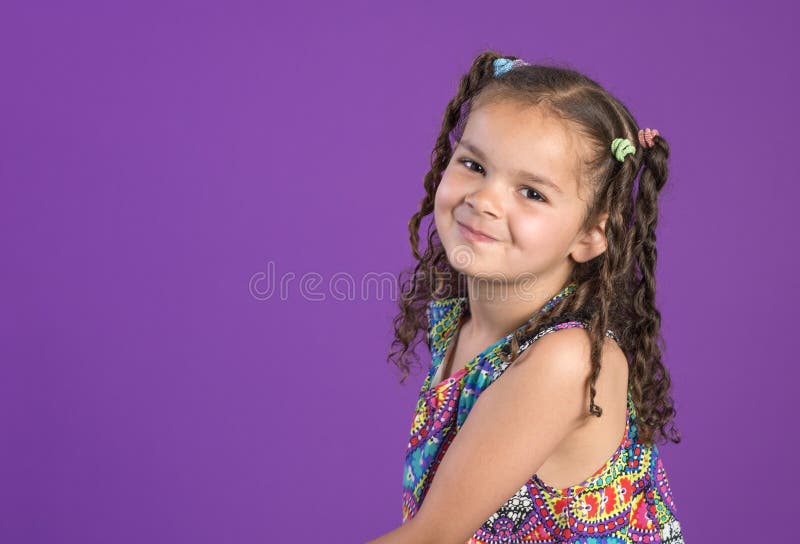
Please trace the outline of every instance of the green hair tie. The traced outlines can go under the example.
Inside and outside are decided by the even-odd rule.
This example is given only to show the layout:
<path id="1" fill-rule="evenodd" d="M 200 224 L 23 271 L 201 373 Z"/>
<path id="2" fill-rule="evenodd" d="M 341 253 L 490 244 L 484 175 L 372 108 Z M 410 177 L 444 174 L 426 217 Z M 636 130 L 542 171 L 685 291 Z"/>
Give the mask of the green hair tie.
<path id="1" fill-rule="evenodd" d="M 635 146 L 626 138 L 615 138 L 612 142 L 611 146 L 611 150 L 614 154 L 616 158 L 619 162 L 623 162 L 625 157 L 629 154 L 635 153 Z"/>

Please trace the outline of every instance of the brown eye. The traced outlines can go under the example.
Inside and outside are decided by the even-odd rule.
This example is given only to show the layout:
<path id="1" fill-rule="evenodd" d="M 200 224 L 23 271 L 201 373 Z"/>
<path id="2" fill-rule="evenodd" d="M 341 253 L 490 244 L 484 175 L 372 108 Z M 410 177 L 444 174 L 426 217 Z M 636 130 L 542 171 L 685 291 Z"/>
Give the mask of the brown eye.
<path id="1" fill-rule="evenodd" d="M 521 191 L 525 191 L 526 190 L 530 191 L 539 197 L 540 198 L 531 198 L 531 200 L 538 200 L 544 202 L 545 200 L 542 195 L 535 190 L 529 187 L 526 186 L 521 189 Z"/>
<path id="2" fill-rule="evenodd" d="M 465 166 L 468 169 L 474 172 L 481 173 L 483 173 L 483 169 L 481 165 L 478 163 L 469 159 L 461 159 L 459 162 Z M 481 172 L 478 172 L 469 166 L 467 163 L 474 165 L 480 168 Z"/>

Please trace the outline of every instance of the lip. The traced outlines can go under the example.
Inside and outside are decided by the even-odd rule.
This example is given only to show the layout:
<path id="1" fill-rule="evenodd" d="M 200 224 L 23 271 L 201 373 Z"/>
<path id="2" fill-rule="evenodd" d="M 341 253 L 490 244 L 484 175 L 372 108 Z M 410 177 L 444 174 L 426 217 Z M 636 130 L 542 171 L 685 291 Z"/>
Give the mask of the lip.
<path id="1" fill-rule="evenodd" d="M 457 222 L 460 231 L 464 237 L 470 240 L 480 242 L 496 242 L 496 239 L 480 231 L 473 229 L 458 221 Z"/>

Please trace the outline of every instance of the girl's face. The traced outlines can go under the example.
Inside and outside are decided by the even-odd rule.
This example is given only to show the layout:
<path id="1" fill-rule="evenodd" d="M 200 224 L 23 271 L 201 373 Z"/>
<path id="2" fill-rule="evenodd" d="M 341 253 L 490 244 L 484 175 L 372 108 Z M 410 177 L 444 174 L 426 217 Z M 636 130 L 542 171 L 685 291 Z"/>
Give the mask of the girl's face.
<path id="1" fill-rule="evenodd" d="M 562 121 L 537 107 L 522 108 L 516 102 L 500 101 L 473 109 L 435 195 L 434 219 L 438 233 L 452 267 L 469 276 L 484 276 L 504 283 L 541 282 L 551 290 L 559 288 L 568 278 L 576 261 L 584 262 L 605 250 L 604 223 L 591 234 L 579 232 L 587 204 L 579 192 L 578 176 L 579 162 L 579 142 Z M 481 231 L 491 238 L 473 235 L 465 227 Z"/>

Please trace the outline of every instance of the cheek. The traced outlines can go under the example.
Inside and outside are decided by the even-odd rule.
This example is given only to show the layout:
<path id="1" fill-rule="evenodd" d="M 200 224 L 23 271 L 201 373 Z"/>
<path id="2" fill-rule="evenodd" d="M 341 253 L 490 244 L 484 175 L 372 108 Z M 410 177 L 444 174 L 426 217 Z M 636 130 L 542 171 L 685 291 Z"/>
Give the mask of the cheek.
<path id="1" fill-rule="evenodd" d="M 441 181 L 437 189 L 434 200 L 434 207 L 437 212 L 445 212 L 455 207 L 460 201 L 462 197 L 459 185 L 456 181 L 449 177 L 445 176 Z"/>
<path id="2" fill-rule="evenodd" d="M 513 235 L 519 246 L 526 249 L 533 248 L 539 245 L 545 234 L 541 230 L 546 227 L 546 223 L 539 218 L 535 217 L 528 217 L 514 223 L 511 227 Z"/>
<path id="3" fill-rule="evenodd" d="M 566 225 L 561 224 L 556 217 L 549 213 L 538 212 L 540 213 L 530 213 L 514 217 L 516 218 L 509 226 L 519 247 L 530 250 L 541 250 L 554 245 L 558 245 L 566 234 Z"/>
<path id="4" fill-rule="evenodd" d="M 444 217 L 449 211 L 451 207 L 448 201 L 447 189 L 444 185 L 444 181 L 443 179 L 436 191 L 434 198 L 434 210 L 433 217 L 437 230 L 441 232 L 444 226 Z"/>

